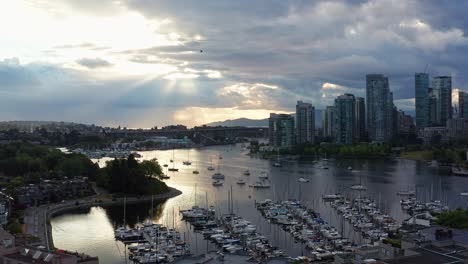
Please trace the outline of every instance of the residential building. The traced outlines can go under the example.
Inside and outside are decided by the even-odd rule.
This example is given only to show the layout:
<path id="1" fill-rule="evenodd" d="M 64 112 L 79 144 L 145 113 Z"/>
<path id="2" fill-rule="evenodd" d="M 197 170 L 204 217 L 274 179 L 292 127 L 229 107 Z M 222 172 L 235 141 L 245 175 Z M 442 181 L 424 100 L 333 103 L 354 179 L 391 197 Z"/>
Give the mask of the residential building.
<path id="1" fill-rule="evenodd" d="M 429 113 L 430 115 L 429 102 L 429 75 L 426 73 L 415 73 L 415 99 L 416 121 L 416 126 L 419 128 L 417 129 L 426 127 L 430 125 L 430 120 Z"/>
<path id="2" fill-rule="evenodd" d="M 393 94 L 390 92 L 388 78 L 381 74 L 370 74 L 366 76 L 366 96 L 367 104 L 366 102 L 367 123 L 367 127 L 370 140 L 380 143 L 387 142 L 393 137 L 393 121 L 392 123 L 393 116 Z"/>
<path id="3" fill-rule="evenodd" d="M 436 105 L 437 107 L 435 120 L 437 125 L 444 126 L 448 120 L 452 118 L 452 81 L 451 76 L 441 76 L 437 77 L 434 77 L 432 81 L 432 93 L 436 100 Z"/>
<path id="4" fill-rule="evenodd" d="M 17 240 L 15 239 L 17 238 L 0 227 L 0 263 L 17 264 L 30 264 L 28 263 L 43 264 L 47 263 L 54 264 L 98 264 L 99 260 L 98 257 L 93 257 L 80 253 L 61 250 L 46 250 L 44 246 L 34 247 L 25 246 Z"/>
<path id="5" fill-rule="evenodd" d="M 397 133 L 400 134 L 408 134 L 413 130 L 414 126 L 414 121 L 412 116 L 405 114 L 405 112 L 401 110 L 399 110 L 397 116 Z"/>
<path id="6" fill-rule="evenodd" d="M 322 122 L 323 136 L 326 137 L 334 137 L 334 113 L 335 109 L 334 106 L 327 106 L 325 110 L 323 111 L 322 116 Z"/>
<path id="7" fill-rule="evenodd" d="M 425 127 L 424 129 L 420 129 L 418 133 L 418 137 L 422 139 L 424 142 L 424 144 L 431 144 L 433 139 L 437 136 L 440 137 L 441 142 L 446 142 L 448 139 L 448 131 L 447 127 L 443 126 L 438 126 L 436 127 Z"/>
<path id="8" fill-rule="evenodd" d="M 461 118 L 468 118 L 468 93 L 463 91 L 459 91 L 458 96 L 459 104 L 459 108 L 458 117 Z"/>
<path id="9" fill-rule="evenodd" d="M 335 100 L 335 139 L 336 143 L 341 144 L 351 144 L 355 142 L 355 106 L 355 99 L 354 95 L 350 94 L 343 94 L 345 95 L 338 96 Z"/>
<path id="10" fill-rule="evenodd" d="M 296 120 L 295 125 L 296 123 L 296 143 L 299 144 L 310 143 L 314 143 L 315 133 L 315 108 L 310 103 L 306 103 L 299 100 L 296 105 L 296 114 L 295 116 Z"/>
<path id="11" fill-rule="evenodd" d="M 433 126 L 437 124 L 437 99 L 433 92 L 432 88 L 431 87 L 429 94 L 429 100 L 428 98 L 429 104 L 429 122 L 428 126 Z"/>
<path id="12" fill-rule="evenodd" d="M 447 121 L 447 125 L 446 126 L 447 128 L 448 138 L 454 140 L 468 140 L 468 118 L 455 118 Z"/>
<path id="13" fill-rule="evenodd" d="M 279 114 L 271 113 L 269 120 L 269 145 L 278 148 L 287 148 L 291 147 L 294 143 L 294 117 L 290 115 L 286 114 Z"/>
<path id="14" fill-rule="evenodd" d="M 355 132 L 354 130 L 355 141 L 358 142 L 364 140 L 366 131 L 365 130 L 365 101 L 363 97 L 355 97 L 355 109 L 354 107 L 355 113 Z"/>

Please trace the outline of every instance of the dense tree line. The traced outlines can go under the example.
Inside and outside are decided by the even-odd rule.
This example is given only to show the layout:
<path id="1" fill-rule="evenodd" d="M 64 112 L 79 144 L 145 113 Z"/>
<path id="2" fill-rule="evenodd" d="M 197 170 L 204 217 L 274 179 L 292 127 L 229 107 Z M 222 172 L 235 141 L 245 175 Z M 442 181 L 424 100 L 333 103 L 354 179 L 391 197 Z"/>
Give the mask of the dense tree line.
<path id="1" fill-rule="evenodd" d="M 158 179 L 156 178 L 162 174 L 162 170 L 156 160 L 138 162 L 132 154 L 126 159 L 115 159 L 107 162 L 106 167 L 103 168 L 101 173 L 98 178 L 97 184 L 113 193 L 117 193 L 139 195 L 159 194 L 169 190 L 166 184 Z"/>
<path id="2" fill-rule="evenodd" d="M 387 155 L 391 152 L 391 148 L 389 145 L 373 144 L 367 144 L 345 145 L 332 144 L 314 145 L 302 144 L 300 145 L 296 145 L 290 150 L 283 150 L 282 153 L 289 154 L 312 155 L 329 156 L 352 157 L 373 157 L 380 156 L 382 157 Z"/>
<path id="3" fill-rule="evenodd" d="M 168 187 L 158 179 L 162 174 L 162 169 L 157 160 L 145 160 L 139 163 L 132 154 L 126 159 L 115 159 L 108 162 L 106 167 L 101 168 L 87 157 L 81 154 L 67 154 L 57 149 L 25 143 L 10 143 L 12 144 L 0 145 L 0 174 L 8 178 L 7 182 L 0 182 L 3 186 L 10 190 L 32 183 L 39 183 L 41 179 L 61 179 L 66 176 L 70 177 L 77 176 L 83 176 L 88 178 L 93 181 L 97 181 L 98 185 L 105 188 L 114 193 L 138 194 L 140 195 L 161 193 L 167 191 Z"/>
<path id="4" fill-rule="evenodd" d="M 457 210 L 446 212 L 441 213 L 438 217 L 437 222 L 440 225 L 453 228 L 464 229 L 468 229 L 468 210 L 461 209 L 457 209 Z"/>
<path id="5" fill-rule="evenodd" d="M 99 172 L 99 167 L 85 156 L 80 154 L 67 154 L 57 149 L 34 145 L 29 143 L 12 143 L 5 145 L 0 145 L 0 174 L 9 177 L 19 177 L 23 178 L 25 183 L 33 183 L 38 182 L 40 178 L 51 179 L 61 178 L 64 176 L 83 176 L 95 180 Z"/>

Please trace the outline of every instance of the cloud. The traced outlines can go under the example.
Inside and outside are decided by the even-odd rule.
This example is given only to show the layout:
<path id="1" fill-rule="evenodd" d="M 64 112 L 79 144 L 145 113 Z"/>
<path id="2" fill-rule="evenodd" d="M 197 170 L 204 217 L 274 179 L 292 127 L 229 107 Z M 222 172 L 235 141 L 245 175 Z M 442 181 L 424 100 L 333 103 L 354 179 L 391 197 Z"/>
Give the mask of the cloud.
<path id="1" fill-rule="evenodd" d="M 91 69 L 103 67 L 108 67 L 112 65 L 111 63 L 103 59 L 97 58 L 83 58 L 76 61 L 76 62 L 81 65 Z"/>
<path id="2" fill-rule="evenodd" d="M 369 73 L 383 73 L 389 77 L 396 105 L 406 111 L 414 108 L 414 72 L 421 72 L 429 63 L 428 72 L 432 75 L 452 75 L 454 86 L 467 89 L 468 78 L 463 72 L 468 66 L 467 21 L 464 12 L 468 4 L 457 1 L 438 1 L 352 0 L 348 1 L 242 0 L 208 0 L 200 2 L 181 0 L 129 0 L 75 1 L 71 0 L 30 2 L 18 0 L 0 4 L 0 23 L 17 25 L 14 30 L 0 31 L 0 119 L 15 118 L 52 118 L 72 121 L 89 120 L 93 123 L 148 127 L 182 121 L 192 124 L 206 123 L 219 118 L 234 118 L 251 115 L 259 118 L 266 117 L 269 111 L 293 112 L 297 100 L 311 101 L 318 110 L 334 103 L 335 96 L 351 92 L 357 96 L 365 96 L 365 75 Z M 20 17 L 28 17 L 29 24 L 24 24 Z M 15 105 L 26 105 L 20 109 L 12 110 Z M 18 59 L 4 59 L 13 56 Z"/>

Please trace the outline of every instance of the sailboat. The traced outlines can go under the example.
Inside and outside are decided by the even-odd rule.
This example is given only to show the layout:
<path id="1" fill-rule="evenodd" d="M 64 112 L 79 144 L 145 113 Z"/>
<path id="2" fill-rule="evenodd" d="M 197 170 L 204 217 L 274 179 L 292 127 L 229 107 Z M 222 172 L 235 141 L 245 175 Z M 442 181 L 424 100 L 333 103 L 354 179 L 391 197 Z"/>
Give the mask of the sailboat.
<path id="1" fill-rule="evenodd" d="M 282 164 L 280 163 L 279 152 L 279 148 L 277 148 L 277 158 L 276 162 L 273 163 L 273 166 L 276 167 L 282 167 Z"/>
<path id="2" fill-rule="evenodd" d="M 195 162 L 195 171 L 194 169 L 192 173 L 195 174 L 199 174 L 199 171 L 197 170 L 197 166 Z"/>
<path id="3" fill-rule="evenodd" d="M 236 183 L 240 185 L 242 185 L 246 184 L 246 180 L 242 178 L 238 179 Z"/>
<path id="4" fill-rule="evenodd" d="M 189 157 L 189 150 L 187 150 L 187 160 L 185 161 L 183 161 L 183 165 L 191 165 L 191 163 Z"/>
<path id="5" fill-rule="evenodd" d="M 162 179 L 170 179 L 170 175 L 169 177 L 166 172 L 166 174 L 163 173 L 160 177 Z"/>
<path id="6" fill-rule="evenodd" d="M 363 185 L 362 184 L 362 175 L 360 175 L 360 180 L 359 184 L 355 184 L 350 187 L 351 189 L 359 191 L 363 191 L 367 190 L 367 187 Z"/>
<path id="7" fill-rule="evenodd" d="M 210 166 L 209 166 L 206 168 L 210 171 L 216 170 L 215 169 L 212 164 L 212 159 L 210 162 Z"/>
<path id="8" fill-rule="evenodd" d="M 217 172 L 212 175 L 212 179 L 219 180 L 224 180 L 225 178 L 225 176 L 224 175 L 220 173 L 219 164 L 218 162 L 218 168 Z"/>
<path id="9" fill-rule="evenodd" d="M 172 162 L 172 168 L 169 168 L 168 171 L 170 171 L 177 172 L 178 170 L 178 168 L 175 168 L 174 157 L 174 150 L 173 148 L 172 159 L 169 161 Z"/>
<path id="10" fill-rule="evenodd" d="M 223 185 L 223 181 L 221 180 L 217 180 L 213 181 L 212 185 L 215 186 L 222 186 Z"/>

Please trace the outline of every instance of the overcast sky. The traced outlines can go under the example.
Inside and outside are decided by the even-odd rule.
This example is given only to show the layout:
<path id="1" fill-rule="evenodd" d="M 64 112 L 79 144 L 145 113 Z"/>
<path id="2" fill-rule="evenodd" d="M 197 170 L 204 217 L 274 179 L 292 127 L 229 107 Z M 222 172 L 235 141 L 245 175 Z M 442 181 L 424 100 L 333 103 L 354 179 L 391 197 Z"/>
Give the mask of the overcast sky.
<path id="1" fill-rule="evenodd" d="M 403 110 L 414 110 L 414 73 L 424 71 L 427 64 L 430 75 L 452 75 L 454 88 L 466 88 L 468 81 L 465 72 L 468 65 L 468 20 L 464 18 L 468 9 L 468 1 L 435 0 L 431 1 L 360 1 L 212 0 L 195 1 L 169 0 L 165 1 L 145 0 L 39 0 L 35 1 L 5 0 L 0 2 L 0 120 L 59 120 L 115 126 L 148 127 L 179 123 L 191 126 L 208 122 L 243 117 L 259 119 L 267 117 L 269 112 L 293 112 L 297 100 L 310 101 L 318 110 L 332 104 L 335 96 L 349 92 L 362 97 L 365 93 L 365 74 L 370 73 L 383 73 L 389 77 L 396 105 Z"/>

